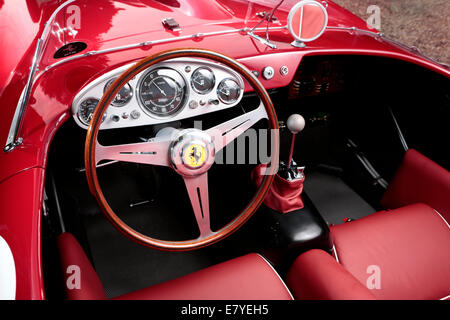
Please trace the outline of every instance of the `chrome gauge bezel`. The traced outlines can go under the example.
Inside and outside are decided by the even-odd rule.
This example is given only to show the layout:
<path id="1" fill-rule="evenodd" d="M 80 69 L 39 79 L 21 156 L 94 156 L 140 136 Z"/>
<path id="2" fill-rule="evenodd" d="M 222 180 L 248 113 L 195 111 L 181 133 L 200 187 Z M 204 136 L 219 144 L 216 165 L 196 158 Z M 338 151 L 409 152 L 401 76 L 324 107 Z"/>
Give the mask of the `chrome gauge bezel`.
<path id="1" fill-rule="evenodd" d="M 190 58 L 177 58 L 163 62 L 141 71 L 127 82 L 132 87 L 133 95 L 128 103 L 123 106 L 115 106 L 112 102 L 108 107 L 106 111 L 108 116 L 104 120 L 99 129 L 104 130 L 160 124 L 199 116 L 233 107 L 239 103 L 243 96 L 245 86 L 242 77 L 235 71 L 225 66 L 204 59 Z M 139 99 L 141 83 L 145 80 L 146 74 L 160 68 L 171 69 L 179 75 L 174 79 L 180 79 L 179 83 L 185 86 L 185 92 L 184 101 L 177 111 L 168 115 L 160 116 L 147 110 L 143 105 L 141 99 Z M 85 86 L 76 94 L 71 106 L 72 116 L 77 125 L 84 129 L 88 128 L 89 124 L 81 121 L 77 115 L 80 103 L 89 98 L 93 98 L 100 100 L 104 94 L 104 89 L 107 83 L 113 79 L 116 78 L 134 64 L 127 64 L 102 75 Z M 193 71 L 202 67 L 208 68 L 214 73 L 215 81 L 214 87 L 209 93 L 201 94 L 192 89 L 190 82 Z M 224 78 L 231 78 L 237 82 L 241 89 L 239 98 L 233 104 L 227 104 L 220 101 L 217 95 L 217 86 Z M 130 115 L 136 111 L 140 112 L 140 116 L 134 117 Z M 188 107 L 191 102 L 193 107 Z"/>
<path id="2" fill-rule="evenodd" d="M 77 116 L 79 121 L 83 123 L 84 125 L 89 126 L 90 122 L 89 120 L 88 122 L 83 119 L 80 113 L 81 109 L 82 111 L 81 107 L 83 104 L 85 102 L 89 100 L 95 100 L 97 101 L 95 109 L 100 101 L 98 98 L 94 97 L 85 97 L 80 103 L 80 105 L 77 111 Z M 105 114 L 106 116 L 106 111 Z"/>
<path id="3" fill-rule="evenodd" d="M 216 86 L 216 80 L 214 72 L 211 69 L 211 68 L 204 66 L 200 66 L 193 71 L 191 76 L 190 79 L 190 84 L 192 89 L 197 93 L 203 95 L 210 93 Z M 199 71 L 201 69 L 203 69 L 209 71 L 212 77 L 212 84 L 209 88 L 205 90 L 201 90 L 195 87 L 194 81 L 194 77 L 195 73 Z"/>
<path id="4" fill-rule="evenodd" d="M 241 99 L 242 93 L 241 95 L 243 89 L 240 84 L 238 80 L 234 78 L 230 77 L 229 77 L 221 80 L 220 83 L 218 83 L 216 90 L 217 96 L 220 101 L 225 104 L 230 105 L 235 103 Z M 238 87 L 239 93 L 238 92 L 238 97 L 232 101 L 227 101 L 221 98 L 220 94 L 219 93 L 219 88 L 221 84 L 228 80 L 230 80 L 236 83 Z"/>
<path id="5" fill-rule="evenodd" d="M 116 102 L 117 94 L 114 98 L 110 104 L 116 107 L 122 107 L 129 103 L 132 99 L 134 94 L 132 86 L 128 83 L 127 83 L 122 87 L 124 88 L 128 86 L 128 90 L 130 91 L 130 95 L 125 102 L 121 103 Z M 113 77 L 107 81 L 104 87 L 103 92 L 107 92 L 106 91 L 109 87 L 117 78 L 118 77 Z"/>
<path id="6" fill-rule="evenodd" d="M 189 87 L 187 79 L 177 70 L 165 65 L 156 66 L 145 71 L 140 77 L 138 81 L 135 89 L 136 93 L 136 99 L 140 107 L 147 115 L 156 119 L 169 119 L 175 116 L 181 112 L 185 107 L 189 99 Z M 184 86 L 180 89 L 184 91 L 183 98 L 179 107 L 177 107 L 175 111 L 162 115 L 149 110 L 142 100 L 141 93 L 141 87 L 146 78 L 150 74 L 160 69 L 167 69 L 173 72 L 178 75 L 183 82 Z M 179 85 L 181 84 L 175 79 L 169 76 L 166 77 L 170 78 Z"/>

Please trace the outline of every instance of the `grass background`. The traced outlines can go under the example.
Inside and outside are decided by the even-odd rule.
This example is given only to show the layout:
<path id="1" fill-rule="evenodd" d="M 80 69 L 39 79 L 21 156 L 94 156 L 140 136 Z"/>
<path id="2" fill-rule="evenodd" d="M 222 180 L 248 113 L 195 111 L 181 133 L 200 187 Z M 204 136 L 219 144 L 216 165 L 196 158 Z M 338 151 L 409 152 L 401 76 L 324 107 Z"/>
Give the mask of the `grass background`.
<path id="1" fill-rule="evenodd" d="M 332 0 L 335 2 L 365 20 L 371 15 L 367 11 L 368 6 L 372 5 L 376 5 L 380 7 L 381 19 L 381 32 L 409 46 L 413 46 L 419 49 L 421 53 L 442 63 L 450 65 L 450 51 L 449 47 L 450 29 L 450 0 Z"/>

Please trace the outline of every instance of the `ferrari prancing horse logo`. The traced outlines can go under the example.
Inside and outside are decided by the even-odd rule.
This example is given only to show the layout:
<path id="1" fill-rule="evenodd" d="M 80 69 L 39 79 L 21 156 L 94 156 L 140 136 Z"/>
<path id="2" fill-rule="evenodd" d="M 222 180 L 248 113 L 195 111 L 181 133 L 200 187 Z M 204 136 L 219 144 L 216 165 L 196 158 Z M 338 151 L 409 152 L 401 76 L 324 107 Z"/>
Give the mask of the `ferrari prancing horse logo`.
<path id="1" fill-rule="evenodd" d="M 196 144 L 191 144 L 185 149 L 184 156 L 184 163 L 192 168 L 197 168 L 201 166 L 205 163 L 207 155 L 206 149 L 202 145 Z"/>

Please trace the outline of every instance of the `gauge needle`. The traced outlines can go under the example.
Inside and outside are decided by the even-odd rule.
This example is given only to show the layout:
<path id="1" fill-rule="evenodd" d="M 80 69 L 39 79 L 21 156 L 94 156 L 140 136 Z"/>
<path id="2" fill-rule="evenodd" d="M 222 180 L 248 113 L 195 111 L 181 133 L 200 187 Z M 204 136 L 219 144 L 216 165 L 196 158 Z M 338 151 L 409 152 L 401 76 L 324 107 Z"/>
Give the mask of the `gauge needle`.
<path id="1" fill-rule="evenodd" d="M 230 94 L 229 90 L 223 89 L 221 89 L 220 92 L 227 96 Z"/>
<path id="2" fill-rule="evenodd" d="M 167 96 L 164 91 L 164 90 L 161 89 L 156 83 L 157 82 L 153 82 L 153 84 L 157 87 L 158 91 L 159 89 L 161 93 L 165 96 Z"/>
<path id="3" fill-rule="evenodd" d="M 202 80 L 199 82 L 197 79 L 199 78 L 194 78 L 193 81 L 200 85 L 204 85 L 204 81 Z"/>

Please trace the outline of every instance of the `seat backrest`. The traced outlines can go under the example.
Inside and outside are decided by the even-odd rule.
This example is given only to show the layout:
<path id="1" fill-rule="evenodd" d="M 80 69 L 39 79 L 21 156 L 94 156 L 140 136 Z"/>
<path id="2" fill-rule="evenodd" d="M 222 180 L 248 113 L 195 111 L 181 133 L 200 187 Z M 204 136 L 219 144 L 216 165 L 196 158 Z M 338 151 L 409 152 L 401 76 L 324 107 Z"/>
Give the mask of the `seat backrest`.
<path id="1" fill-rule="evenodd" d="M 448 195 L 450 194 L 450 172 L 437 164 L 414 149 L 410 149 L 406 153 L 402 162 L 387 190 L 382 198 L 381 203 L 385 208 L 394 209 L 416 203 L 424 203 L 435 209 L 445 218 L 447 222 L 450 222 L 450 203 Z"/>

